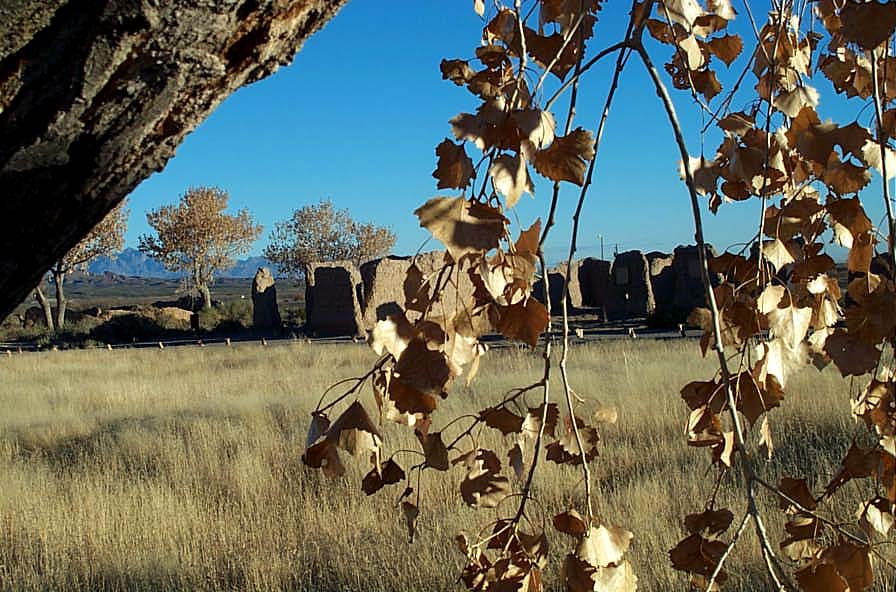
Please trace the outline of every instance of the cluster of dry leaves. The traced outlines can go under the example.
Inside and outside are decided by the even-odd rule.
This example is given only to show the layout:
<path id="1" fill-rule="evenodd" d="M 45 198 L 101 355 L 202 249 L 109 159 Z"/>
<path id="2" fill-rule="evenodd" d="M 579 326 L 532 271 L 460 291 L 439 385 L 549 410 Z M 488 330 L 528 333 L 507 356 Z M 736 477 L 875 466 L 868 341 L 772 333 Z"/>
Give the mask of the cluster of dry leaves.
<path id="1" fill-rule="evenodd" d="M 714 378 L 688 383 L 680 392 L 691 412 L 687 422 L 687 444 L 708 449 L 718 477 L 704 510 L 684 517 L 686 536 L 669 552 L 673 568 L 689 573 L 693 587 L 715 591 L 727 580 L 723 564 L 749 519 L 756 523 L 771 580 L 784 589 L 856 591 L 872 586 L 874 563 L 888 561 L 878 550 L 896 520 L 896 380 L 884 361 L 884 350 L 896 340 L 892 214 L 885 254 L 877 254 L 880 236 L 857 195 L 870 186 L 875 169 L 888 181 L 896 170 L 888 138 L 896 132 L 896 109 L 885 108 L 896 95 L 896 66 L 887 47 L 896 26 L 896 5 L 854 0 L 819 0 L 808 11 L 823 24 L 826 36 L 812 29 L 806 4 L 777 3 L 761 29 L 754 21 L 755 49 L 745 55 L 743 38 L 726 30 L 737 12 L 729 0 L 633 2 L 628 31 L 614 52 L 638 52 L 649 71 L 653 67 L 641 41 L 644 32 L 674 50 L 665 68 L 674 87 L 690 91 L 696 105 L 710 116 L 723 138 L 714 155 L 684 158 L 680 166 L 693 196 L 703 195 L 714 213 L 723 203 L 759 199 L 763 211 L 751 253 L 725 253 L 706 262 L 707 308 L 696 311 L 691 320 L 704 329 L 700 348 L 717 352 L 721 364 Z M 572 87 L 595 61 L 585 61 L 601 5 L 597 0 L 519 0 L 512 6 L 496 5 L 472 60 L 442 60 L 442 76 L 482 100 L 477 110 L 450 119 L 453 136 L 437 146 L 437 188 L 462 191 L 458 196 L 432 198 L 416 210 L 421 225 L 446 247 L 443 267 L 428 275 L 412 264 L 404 282 L 404 308 L 376 325 L 369 341 L 380 358 L 369 372 L 313 414 L 304 462 L 334 477 L 344 474 L 341 452 L 370 459 L 361 487 L 369 496 L 390 485 L 405 484 L 398 500 L 413 541 L 419 509 L 420 471 L 464 471 L 459 494 L 470 507 L 498 509 L 479 534 L 458 534 L 457 545 L 467 560 L 461 579 L 470 590 L 541 591 L 549 539 L 525 514 L 539 458 L 583 469 L 586 516 L 571 508 L 553 517 L 554 528 L 575 540 L 561 567 L 567 590 L 634 591 L 637 579 L 625 554 L 634 535 L 623 528 L 599 524 L 591 511 L 588 464 L 597 457 L 598 424 L 615 421 L 615 410 L 599 408 L 589 414 L 571 390 L 561 361 L 567 400 L 565 411 L 550 399 L 551 352 L 550 311 L 532 295 L 535 281 L 545 281 L 541 247 L 552 224 L 557 191 L 544 229 L 539 219 L 513 237 L 507 215 L 524 193 L 534 194 L 531 170 L 553 182 L 587 186 L 601 135 L 573 125 L 574 92 L 564 131 L 549 108 L 560 93 Z M 878 436 L 878 446 L 866 449 L 854 444 L 826 489 L 815 496 L 804 478 L 785 477 L 775 486 L 764 481 L 753 461 L 772 457 L 774 448 L 769 413 L 784 401 L 789 377 L 810 363 L 820 368 L 832 363 L 845 376 L 865 377 L 867 385 L 853 400 L 853 414 Z M 507 392 L 498 403 L 436 427 L 437 407 L 456 378 L 473 379 L 490 332 L 535 348 L 544 344 L 545 374 L 539 382 Z M 843 125 L 822 120 L 817 111 L 819 92 L 808 83 L 820 71 L 840 94 L 875 100 L 875 130 L 856 121 Z M 746 473 L 748 509 L 735 534 L 724 541 L 736 513 L 715 506 L 719 485 L 739 467 Z M 755 499 L 757 487 L 777 498 L 786 520 L 787 538 L 775 549 L 767 540 Z M 850 480 L 866 480 L 870 494 L 849 522 L 823 506 Z M 381 427 L 394 422 L 414 431 L 420 450 L 387 452 Z M 708 104 L 723 92 L 712 59 L 729 66 L 742 56 L 748 59 L 743 74 L 714 111 Z M 826 244 L 833 242 L 848 249 L 849 286 L 843 294 Z M 474 434 L 485 427 L 497 431 L 508 446 L 507 453 L 481 448 Z M 732 112 L 730 105 L 750 71 L 756 79 L 748 109 Z M 375 422 L 358 397 L 368 382 L 379 413 Z M 560 90 L 545 99 L 549 76 Z M 331 421 L 328 414 L 348 400 L 350 405 Z M 477 0 L 473 8 L 484 17 L 486 4 Z M 669 120 L 681 136 L 673 110 Z"/>

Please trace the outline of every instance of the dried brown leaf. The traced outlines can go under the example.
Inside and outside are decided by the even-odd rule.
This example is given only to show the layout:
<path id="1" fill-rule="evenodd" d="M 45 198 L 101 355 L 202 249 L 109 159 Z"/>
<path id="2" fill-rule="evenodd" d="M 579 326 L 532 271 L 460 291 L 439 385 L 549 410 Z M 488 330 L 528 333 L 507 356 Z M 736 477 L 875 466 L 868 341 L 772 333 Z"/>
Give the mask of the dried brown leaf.
<path id="1" fill-rule="evenodd" d="M 437 168 L 431 175 L 438 180 L 437 189 L 450 188 L 463 189 L 467 187 L 475 176 L 475 172 L 472 159 L 467 155 L 463 144 L 456 144 L 450 140 L 446 139 L 436 147 L 436 154 L 438 158 Z"/>
<path id="2" fill-rule="evenodd" d="M 480 417 L 485 421 L 486 425 L 498 430 L 504 435 L 521 432 L 523 428 L 524 418 L 517 415 L 512 412 L 505 407 L 490 407 L 485 409 L 480 412 Z"/>
<path id="3" fill-rule="evenodd" d="M 496 208 L 459 197 L 454 198 L 436 197 L 431 199 L 414 211 L 420 221 L 420 225 L 430 231 L 434 237 L 443 243 L 456 262 L 466 255 L 483 252 L 497 247 L 499 239 L 503 236 L 506 219 Z"/>
<path id="4" fill-rule="evenodd" d="M 584 185 L 584 179 L 587 163 L 595 157 L 592 133 L 582 128 L 577 128 L 565 136 L 556 137 L 554 141 L 548 148 L 535 152 L 533 163 L 537 171 L 544 176 L 554 181 L 567 181 L 580 186 Z"/>
<path id="5" fill-rule="evenodd" d="M 574 509 L 570 509 L 558 514 L 553 517 L 553 526 L 559 531 L 572 536 L 580 537 L 584 535 L 587 529 L 584 518 Z"/>

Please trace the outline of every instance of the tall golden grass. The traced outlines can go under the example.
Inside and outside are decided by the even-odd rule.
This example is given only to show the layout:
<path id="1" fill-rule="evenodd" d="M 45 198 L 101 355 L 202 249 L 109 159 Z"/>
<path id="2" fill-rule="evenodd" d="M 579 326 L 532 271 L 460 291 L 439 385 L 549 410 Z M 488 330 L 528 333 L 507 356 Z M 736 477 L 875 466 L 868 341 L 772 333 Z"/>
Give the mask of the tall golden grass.
<path id="1" fill-rule="evenodd" d="M 396 500 L 402 486 L 396 485 L 369 498 L 360 491 L 360 478 L 368 469 L 367 460 L 350 460 L 347 478 L 331 481 L 300 463 L 309 416 L 324 388 L 337 379 L 362 374 L 375 356 L 364 346 L 302 344 L 279 348 L 252 347 L 126 351 L 78 351 L 0 358 L 0 588 L 7 590 L 455 590 L 463 558 L 451 541 L 459 530 L 475 531 L 511 508 L 509 503 L 494 510 L 469 510 L 457 494 L 462 470 L 423 476 L 419 536 L 411 545 Z M 597 510 L 602 522 L 624 526 L 635 533 L 631 556 L 642 590 L 686 590 L 687 577 L 670 569 L 666 552 L 684 536 L 683 516 L 700 510 L 713 485 L 707 453 L 687 447 L 683 432 L 687 411 L 677 392 L 686 381 L 712 375 L 713 366 L 699 357 L 695 343 L 639 340 L 584 346 L 573 349 L 570 363 L 573 386 L 580 396 L 619 408 L 619 423 L 602 429 L 601 456 L 592 464 Z M 771 482 L 783 473 L 808 477 L 817 489 L 833 474 L 853 434 L 862 434 L 849 417 L 849 384 L 834 372 L 807 370 L 790 384 L 784 407 L 770 414 L 777 445 L 775 462 L 762 469 Z M 508 389 L 539 378 L 542 364 L 538 355 L 513 350 L 489 353 L 472 387 L 458 385 L 437 413 L 434 430 L 461 412 L 474 412 L 498 401 Z M 550 527 L 552 513 L 581 504 L 580 472 L 546 462 L 536 477 L 531 520 L 548 531 L 554 557 L 547 578 L 556 582 L 560 560 L 573 542 Z M 768 590 L 754 536 L 745 536 L 731 560 L 728 590 Z M 784 520 L 772 498 L 763 496 L 773 539 L 780 540 Z M 727 482 L 719 498 L 739 516 L 744 512 L 743 496 Z M 479 438 L 503 457 L 511 443 L 487 428 Z M 386 440 L 413 446 L 412 437 L 395 426 L 386 428 Z M 851 517 L 863 492 L 856 487 L 837 512 Z M 884 573 L 876 590 L 893 590 L 895 575 Z M 373 413 L 372 397 L 366 391 L 361 399 Z"/>

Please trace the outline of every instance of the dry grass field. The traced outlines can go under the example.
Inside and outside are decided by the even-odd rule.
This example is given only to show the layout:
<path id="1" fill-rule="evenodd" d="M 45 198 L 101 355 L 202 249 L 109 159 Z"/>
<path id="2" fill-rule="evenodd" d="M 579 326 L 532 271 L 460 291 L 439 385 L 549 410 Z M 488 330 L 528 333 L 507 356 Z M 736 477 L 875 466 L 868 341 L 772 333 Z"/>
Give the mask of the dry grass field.
<path id="1" fill-rule="evenodd" d="M 77 351 L 0 357 L 0 590 L 267 590 L 360 591 L 454 590 L 463 558 L 451 541 L 457 530 L 474 530 L 495 517 L 495 511 L 465 508 L 457 492 L 462 470 L 423 476 L 419 538 L 411 546 L 396 501 L 401 485 L 368 498 L 359 489 L 367 461 L 350 460 L 347 478 L 334 481 L 304 467 L 300 459 L 310 412 L 325 386 L 337 379 L 360 374 L 376 357 L 364 346 L 297 345 L 292 346 L 118 351 Z M 572 351 L 573 386 L 583 397 L 619 407 L 619 423 L 602 429 L 601 455 L 593 464 L 597 509 L 602 522 L 623 525 L 635 533 L 631 556 L 642 590 L 686 590 L 687 577 L 670 569 L 666 553 L 683 535 L 682 516 L 699 510 L 712 487 L 707 452 L 686 447 L 683 432 L 687 411 L 677 392 L 686 381 L 711 375 L 713 365 L 700 359 L 695 343 L 639 340 L 584 346 Z M 781 472 L 807 476 L 817 489 L 829 478 L 857 430 L 849 415 L 849 384 L 832 371 L 807 370 L 791 384 L 784 407 L 770 414 L 777 445 L 776 460 L 762 470 L 774 482 Z M 471 389 L 459 384 L 437 413 L 435 429 L 460 412 L 474 412 L 499 400 L 507 390 L 540 376 L 540 357 L 531 353 L 507 351 L 489 353 Z M 576 469 L 546 463 L 536 478 L 532 519 L 545 522 L 555 559 L 549 568 L 548 580 L 556 581 L 560 560 L 572 542 L 549 525 L 552 513 L 580 502 Z M 730 590 L 767 590 L 753 534 L 744 538 L 731 564 Z M 764 498 L 773 539 L 780 540 L 784 520 L 773 499 Z M 842 516 L 852 515 L 863 490 L 852 486 Z M 489 430 L 481 438 L 504 453 L 510 445 Z M 411 438 L 396 427 L 386 428 L 386 444 L 400 437 L 411 447 Z M 884 574 L 876 590 L 894 590 L 894 573 Z M 739 516 L 745 505 L 739 496 L 730 507 Z M 373 411 L 372 397 L 366 391 L 361 400 Z M 730 486 L 721 499 L 732 501 Z"/>

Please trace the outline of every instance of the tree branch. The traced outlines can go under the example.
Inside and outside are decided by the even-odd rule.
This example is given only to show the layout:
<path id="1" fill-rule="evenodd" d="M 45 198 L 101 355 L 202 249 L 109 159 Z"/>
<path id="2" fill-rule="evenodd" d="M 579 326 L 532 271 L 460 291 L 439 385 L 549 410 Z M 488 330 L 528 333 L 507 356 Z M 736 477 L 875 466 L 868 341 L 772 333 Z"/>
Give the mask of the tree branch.
<path id="1" fill-rule="evenodd" d="M 754 525 L 766 558 L 768 573 L 779 590 L 784 587 L 771 562 L 774 555 L 760 514 L 751 482 L 756 476 L 745 442 L 743 429 L 736 408 L 736 402 L 731 385 L 731 375 L 724 349 L 719 311 L 710 279 L 700 207 L 694 179 L 689 164 L 689 156 L 680 123 L 669 93 L 656 68 L 640 41 L 635 39 L 632 47 L 639 55 L 665 108 L 684 166 L 686 184 L 690 195 L 691 205 L 705 297 L 711 314 L 714 340 L 723 382 L 725 395 L 734 427 L 736 445 L 741 453 L 739 457 L 746 471 L 748 482 L 747 492 L 749 512 L 755 521 Z"/>

